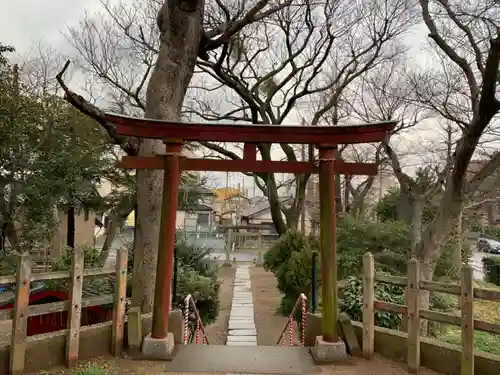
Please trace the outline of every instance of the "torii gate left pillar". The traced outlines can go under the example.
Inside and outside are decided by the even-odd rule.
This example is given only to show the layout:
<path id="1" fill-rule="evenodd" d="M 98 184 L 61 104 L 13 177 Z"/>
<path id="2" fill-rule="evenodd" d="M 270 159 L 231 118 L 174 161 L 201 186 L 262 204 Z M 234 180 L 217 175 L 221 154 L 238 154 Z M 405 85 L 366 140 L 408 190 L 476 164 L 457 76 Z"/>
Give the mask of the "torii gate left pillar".
<path id="1" fill-rule="evenodd" d="M 183 144 L 182 141 L 164 141 L 166 148 L 166 152 L 164 164 L 163 191 L 161 210 L 162 214 L 161 217 L 159 239 L 156 277 L 153 312 L 152 329 L 151 335 L 153 339 L 165 339 L 168 335 L 168 320 L 170 311 L 174 255 L 174 251 L 176 228 L 176 210 L 178 199 L 178 192 L 181 171 L 180 166 L 180 158 Z"/>
<path id="2" fill-rule="evenodd" d="M 157 359 L 168 359 L 173 350 L 175 339 L 173 333 L 169 331 L 168 325 L 171 305 L 172 277 L 173 273 L 176 226 L 176 211 L 181 172 L 180 161 L 183 142 L 179 140 L 164 140 L 166 151 L 163 162 L 164 169 L 160 228 L 158 250 L 156 279 L 155 284 L 151 334 L 144 339 L 142 351 L 148 358 Z"/>

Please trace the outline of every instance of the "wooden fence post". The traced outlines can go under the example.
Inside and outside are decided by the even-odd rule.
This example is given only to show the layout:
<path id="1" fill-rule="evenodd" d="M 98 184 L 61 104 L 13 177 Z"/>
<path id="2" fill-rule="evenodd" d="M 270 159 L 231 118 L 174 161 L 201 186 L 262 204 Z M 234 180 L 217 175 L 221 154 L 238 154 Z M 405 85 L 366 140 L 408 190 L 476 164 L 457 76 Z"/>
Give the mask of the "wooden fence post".
<path id="1" fill-rule="evenodd" d="M 26 341 L 30 291 L 31 271 L 31 263 L 28 254 L 24 254 L 19 257 L 16 278 L 16 287 L 12 327 L 12 331 L 10 351 L 10 375 L 21 375 L 25 373 L 25 363 Z"/>
<path id="2" fill-rule="evenodd" d="M 374 332 L 375 328 L 374 309 L 374 280 L 375 276 L 374 259 L 372 253 L 366 253 L 363 258 L 363 270 L 364 268 L 363 277 L 363 335 L 362 346 L 363 356 L 368 359 L 372 358 L 374 351 Z"/>
<path id="3" fill-rule="evenodd" d="M 408 328 L 407 359 L 408 369 L 411 374 L 419 374 L 420 360 L 420 320 L 419 313 L 420 309 L 419 302 L 420 298 L 419 277 L 419 262 L 415 259 L 411 259 L 408 263 L 408 269 L 407 302 L 408 300 L 407 311 L 408 320 L 407 327 Z"/>
<path id="4" fill-rule="evenodd" d="M 461 276 L 461 315 L 462 319 L 461 332 L 462 356 L 461 357 L 461 375 L 474 375 L 474 315 L 473 311 L 474 299 L 473 270 L 472 265 L 462 265 Z"/>
<path id="5" fill-rule="evenodd" d="M 128 253 L 127 249 L 122 249 L 117 252 L 117 256 L 115 276 L 115 286 L 114 299 L 113 314 L 112 337 L 112 353 L 116 356 L 120 356 L 122 352 L 123 348 L 125 313 L 126 295 L 127 273 L 127 259 Z"/>
<path id="6" fill-rule="evenodd" d="M 70 295 L 69 299 L 70 303 L 68 310 L 68 322 L 67 327 L 66 348 L 65 359 L 67 367 L 71 367 L 75 365 L 79 355 L 79 335 L 81 322 L 82 304 L 83 277 L 84 265 L 84 254 L 83 250 L 75 248 L 73 251 L 72 261 L 70 273 Z"/>

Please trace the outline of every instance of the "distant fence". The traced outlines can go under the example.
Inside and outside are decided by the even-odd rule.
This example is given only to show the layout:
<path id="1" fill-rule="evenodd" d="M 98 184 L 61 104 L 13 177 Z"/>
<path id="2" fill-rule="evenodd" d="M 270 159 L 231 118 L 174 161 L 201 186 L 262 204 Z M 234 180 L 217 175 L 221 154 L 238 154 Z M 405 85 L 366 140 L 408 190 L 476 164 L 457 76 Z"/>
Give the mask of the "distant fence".
<path id="1" fill-rule="evenodd" d="M 25 361 L 28 318 L 58 312 L 67 312 L 66 346 L 65 361 L 68 367 L 72 366 L 78 361 L 81 321 L 83 308 L 113 303 L 112 332 L 112 353 L 116 356 L 121 355 L 123 346 L 125 315 L 127 268 L 127 251 L 118 251 L 116 269 L 84 269 L 84 251 L 75 249 L 73 254 L 71 267 L 69 271 L 63 271 L 40 273 L 32 273 L 31 259 L 26 255 L 19 256 L 17 275 L 7 276 L 0 276 L 0 286 L 15 283 L 14 309 L 0 310 L 0 320 L 12 320 L 12 328 L 10 344 L 10 358 L 9 375 L 20 375 L 25 373 Z M 30 306 L 30 282 L 48 280 L 61 280 L 69 278 L 69 300 L 65 301 Z M 101 276 L 115 274 L 115 289 L 113 294 L 99 296 L 88 298 L 82 298 L 83 284 L 84 277 L 92 277 Z"/>
<path id="2" fill-rule="evenodd" d="M 409 371 L 414 374 L 418 373 L 420 366 L 420 333 L 421 319 L 459 326 L 461 327 L 461 341 L 462 345 L 461 364 L 461 375 L 474 375 L 474 330 L 500 334 L 500 325 L 474 319 L 473 309 L 474 305 L 474 298 L 490 301 L 500 302 L 500 292 L 481 288 L 473 287 L 473 268 L 468 265 L 464 265 L 461 270 L 461 285 L 422 280 L 420 280 L 420 263 L 413 259 L 408 262 L 408 268 L 407 277 L 402 277 L 376 273 L 372 254 L 366 253 L 363 260 L 364 269 L 363 282 L 363 355 L 367 358 L 372 358 L 374 351 L 375 329 L 375 319 L 374 312 L 377 310 L 400 314 L 407 317 L 407 332 L 408 348 L 407 359 Z M 420 308 L 421 291 L 438 292 L 460 296 L 460 316 Z M 403 305 L 381 301 L 375 299 L 375 282 L 379 282 L 406 287 L 406 305 Z"/>

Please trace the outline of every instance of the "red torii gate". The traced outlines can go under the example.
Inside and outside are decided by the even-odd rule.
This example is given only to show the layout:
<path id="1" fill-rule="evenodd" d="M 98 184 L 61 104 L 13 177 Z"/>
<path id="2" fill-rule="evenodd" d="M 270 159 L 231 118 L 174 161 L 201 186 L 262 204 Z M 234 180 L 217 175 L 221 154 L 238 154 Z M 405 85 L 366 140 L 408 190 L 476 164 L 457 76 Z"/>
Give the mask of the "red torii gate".
<path id="1" fill-rule="evenodd" d="M 322 338 L 325 342 L 338 343 L 337 317 L 336 221 L 334 172 L 349 175 L 377 175 L 378 165 L 371 163 L 348 163 L 334 160 L 334 152 L 338 144 L 347 144 L 381 142 L 394 128 L 397 122 L 391 121 L 360 125 L 340 126 L 319 126 L 309 127 L 277 125 L 201 124 L 179 123 L 157 120 L 129 117 L 108 113 L 104 119 L 108 122 L 116 124 L 116 132 L 120 135 L 165 140 L 166 154 L 148 157 L 140 156 L 126 156 L 121 159 L 123 167 L 133 169 L 164 169 L 164 179 L 160 235 L 153 314 L 152 339 L 166 339 L 168 332 L 168 321 L 172 275 L 178 189 L 181 171 L 211 171 L 291 173 L 319 173 L 320 195 L 320 231 L 322 287 Z M 181 156 L 182 145 L 187 141 L 211 141 L 244 143 L 243 160 L 226 160 L 192 159 Z M 279 143 L 314 144 L 319 150 L 319 167 L 313 161 L 268 161 L 256 160 L 258 143 Z"/>

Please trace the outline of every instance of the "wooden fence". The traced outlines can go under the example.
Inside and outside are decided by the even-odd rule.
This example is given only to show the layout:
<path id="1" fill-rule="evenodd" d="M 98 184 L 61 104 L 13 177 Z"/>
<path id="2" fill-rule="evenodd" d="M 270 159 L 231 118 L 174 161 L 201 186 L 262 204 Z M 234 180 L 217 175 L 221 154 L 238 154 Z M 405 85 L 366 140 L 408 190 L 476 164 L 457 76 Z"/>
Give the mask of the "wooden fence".
<path id="1" fill-rule="evenodd" d="M 372 358 L 374 351 L 375 329 L 375 310 L 401 314 L 407 318 L 407 360 L 409 372 L 415 374 L 419 372 L 420 362 L 420 333 L 421 319 L 454 325 L 461 327 L 461 375 L 474 375 L 474 331 L 477 330 L 496 334 L 500 334 L 500 325 L 474 319 L 473 308 L 475 299 L 500 302 L 500 291 L 479 288 L 475 288 L 473 282 L 473 268 L 469 265 L 463 265 L 461 272 L 461 284 L 455 284 L 420 280 L 421 271 L 419 262 L 413 259 L 408 262 L 407 277 L 402 277 L 376 273 L 372 254 L 366 253 L 363 260 L 364 269 L 363 282 L 363 355 L 367 358 Z M 461 316 L 420 308 L 421 291 L 438 292 L 459 296 Z M 381 301 L 375 299 L 375 282 L 379 282 L 406 287 L 406 305 L 402 305 Z"/>
<path id="2" fill-rule="evenodd" d="M 82 308 L 113 303 L 112 336 L 111 350 L 116 357 L 122 353 L 124 332 L 127 271 L 127 251 L 118 251 L 115 269 L 84 269 L 84 254 L 82 250 L 75 250 L 73 254 L 71 268 L 67 271 L 32 273 L 31 261 L 28 255 L 20 256 L 16 275 L 8 276 L 0 276 L 0 286 L 15 283 L 15 292 L 14 309 L 0 311 L 0 320 L 12 320 L 12 330 L 10 348 L 10 375 L 19 375 L 24 374 L 28 317 L 66 311 L 68 312 L 68 320 L 67 324 L 65 362 L 68 367 L 74 366 L 79 357 L 79 340 Z M 69 300 L 38 305 L 29 306 L 30 294 L 30 282 L 34 281 L 57 280 L 69 279 Z M 84 277 L 101 276 L 115 274 L 115 289 L 113 294 L 86 298 L 82 298 L 83 282 Z"/>

